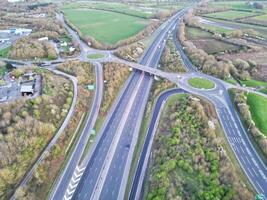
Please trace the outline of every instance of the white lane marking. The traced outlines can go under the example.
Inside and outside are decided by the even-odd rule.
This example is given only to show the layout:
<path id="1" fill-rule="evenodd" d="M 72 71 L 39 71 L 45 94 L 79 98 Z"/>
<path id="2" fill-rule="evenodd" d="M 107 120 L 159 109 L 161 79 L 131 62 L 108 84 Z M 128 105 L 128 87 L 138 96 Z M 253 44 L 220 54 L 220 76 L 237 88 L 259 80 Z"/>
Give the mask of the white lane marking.
<path id="1" fill-rule="evenodd" d="M 263 189 L 258 182 L 256 180 L 256 183 L 259 187 L 262 193 L 263 192 L 265 191 Z"/>

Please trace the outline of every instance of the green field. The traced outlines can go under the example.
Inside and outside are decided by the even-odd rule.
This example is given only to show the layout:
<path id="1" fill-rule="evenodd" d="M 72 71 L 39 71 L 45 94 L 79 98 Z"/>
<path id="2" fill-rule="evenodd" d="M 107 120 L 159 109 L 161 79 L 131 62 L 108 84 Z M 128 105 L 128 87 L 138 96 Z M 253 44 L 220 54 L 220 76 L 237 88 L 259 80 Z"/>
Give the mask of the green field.
<path id="1" fill-rule="evenodd" d="M 99 53 L 95 54 L 89 54 L 87 57 L 87 58 L 92 59 L 99 59 L 104 57 L 104 55 L 102 54 L 97 54 Z"/>
<path id="2" fill-rule="evenodd" d="M 207 79 L 201 78 L 192 78 L 188 80 L 189 85 L 195 88 L 204 89 L 211 89 L 215 87 L 215 84 L 211 81 Z"/>
<path id="3" fill-rule="evenodd" d="M 263 97 L 256 94 L 250 93 L 247 96 L 247 102 L 250 108 L 249 107 L 251 114 L 252 118 L 255 123 L 255 124 L 259 129 L 261 132 L 267 136 L 267 114 L 266 110 L 267 106 L 267 99 Z"/>
<path id="4" fill-rule="evenodd" d="M 0 79 L 4 76 L 7 71 L 7 70 L 6 66 L 2 66 L 4 67 L 0 67 Z"/>
<path id="5" fill-rule="evenodd" d="M 66 18 L 82 32 L 82 36 L 92 36 L 97 40 L 103 43 L 110 44 L 115 44 L 119 41 L 130 37 L 136 34 L 144 28 L 148 23 L 148 21 L 144 19 L 123 14 L 105 11 L 98 10 L 80 9 L 65 9 L 64 11 Z"/>
<path id="6" fill-rule="evenodd" d="M 62 8 L 63 10 L 70 9 L 77 9 L 81 8 L 90 9 L 97 9 L 110 11 L 122 13 L 135 16 L 144 18 L 148 18 L 150 17 L 157 12 L 158 12 L 159 9 L 149 9 L 145 7 L 141 7 L 133 6 L 125 4 L 120 3 L 108 2 L 110 3 L 102 2 L 81 2 L 77 3 L 71 3 L 65 4 Z"/>
<path id="7" fill-rule="evenodd" d="M 207 14 L 204 16 L 209 17 L 222 19 L 233 20 L 237 18 L 242 18 L 252 16 L 256 14 L 252 12 L 246 12 L 230 10 L 229 11 L 219 12 Z"/>
<path id="8" fill-rule="evenodd" d="M 8 52 L 9 53 L 11 47 L 6 47 L 8 48 L 1 49 L 0 52 L 0 57 L 5 58 L 9 57 L 8 56 Z"/>
<path id="9" fill-rule="evenodd" d="M 267 88 L 265 88 L 258 91 L 262 92 L 261 93 L 267 94 Z"/>
<path id="10" fill-rule="evenodd" d="M 231 32 L 232 30 L 224 28 L 225 27 L 216 26 L 207 24 L 203 24 L 203 26 L 204 28 L 216 33 L 220 33 L 221 34 L 226 33 L 226 34 Z"/>
<path id="11" fill-rule="evenodd" d="M 247 4 L 246 5 L 247 1 L 219 1 L 217 2 L 212 2 L 211 4 L 215 6 L 224 7 L 232 9 L 242 10 L 255 11 L 263 11 L 258 9 L 253 8 Z M 265 8 L 262 10 L 265 11 L 267 10 L 266 8 L 266 4 L 263 0 L 262 3 L 265 3 Z"/>
<path id="12" fill-rule="evenodd" d="M 249 87 L 256 87 L 263 86 L 267 86 L 267 82 L 260 81 L 254 80 L 244 80 L 246 81 L 241 81 L 242 84 Z"/>
<path id="13" fill-rule="evenodd" d="M 186 35 L 187 39 L 191 40 L 203 38 L 211 38 L 212 36 L 212 34 L 206 31 L 204 31 L 198 28 L 195 28 L 186 26 Z"/>

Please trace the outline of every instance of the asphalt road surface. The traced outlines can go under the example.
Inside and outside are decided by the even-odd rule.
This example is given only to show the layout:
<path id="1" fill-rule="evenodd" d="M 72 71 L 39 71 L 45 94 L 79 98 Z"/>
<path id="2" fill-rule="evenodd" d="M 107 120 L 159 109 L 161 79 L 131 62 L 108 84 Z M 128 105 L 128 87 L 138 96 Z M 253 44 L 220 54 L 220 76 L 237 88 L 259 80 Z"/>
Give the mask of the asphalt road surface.
<path id="1" fill-rule="evenodd" d="M 74 194 L 73 199 L 119 199 L 123 198 L 128 177 L 127 175 L 130 169 L 129 162 L 132 158 L 133 150 L 141 122 L 137 123 L 143 115 L 149 92 L 153 79 L 150 75 L 137 71 L 132 75 L 131 80 L 126 88 L 126 92 L 122 95 L 113 115 L 108 121 L 99 136 L 99 140 L 98 140 L 91 156 L 89 162 Z M 167 22 L 167 24 L 160 32 L 145 54 L 140 63 L 141 65 L 156 66 L 164 48 L 168 32 L 174 27 L 175 23 L 179 17 L 184 11 L 183 11 Z M 124 120 L 121 118 L 126 112 L 127 114 Z M 132 94 L 136 94 L 133 97 Z M 128 104 L 132 101 L 132 104 Z M 115 143 L 117 145 L 111 145 Z"/>

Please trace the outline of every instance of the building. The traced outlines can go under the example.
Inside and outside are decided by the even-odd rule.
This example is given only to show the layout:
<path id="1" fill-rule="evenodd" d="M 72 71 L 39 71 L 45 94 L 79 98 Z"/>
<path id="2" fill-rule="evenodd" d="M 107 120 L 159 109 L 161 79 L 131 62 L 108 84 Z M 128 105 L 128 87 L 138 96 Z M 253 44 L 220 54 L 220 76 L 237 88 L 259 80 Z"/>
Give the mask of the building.
<path id="1" fill-rule="evenodd" d="M 10 39 L 8 38 L 1 38 L 0 41 L 0 43 L 5 43 L 10 41 Z"/>
<path id="2" fill-rule="evenodd" d="M 22 96 L 27 96 L 31 95 L 31 96 L 33 95 L 35 91 L 34 90 L 35 85 L 35 81 L 29 81 L 21 83 L 21 85 L 20 92 Z"/>

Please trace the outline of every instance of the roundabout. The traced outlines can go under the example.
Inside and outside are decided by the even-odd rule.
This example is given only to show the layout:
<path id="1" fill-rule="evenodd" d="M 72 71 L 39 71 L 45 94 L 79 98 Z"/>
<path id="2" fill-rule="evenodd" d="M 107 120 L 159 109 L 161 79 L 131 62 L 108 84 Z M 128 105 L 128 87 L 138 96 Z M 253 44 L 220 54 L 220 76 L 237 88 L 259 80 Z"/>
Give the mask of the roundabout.
<path id="1" fill-rule="evenodd" d="M 215 87 L 215 83 L 212 81 L 205 78 L 199 77 L 194 77 L 187 80 L 188 85 L 194 88 L 203 90 L 207 90 L 214 89 Z"/>

